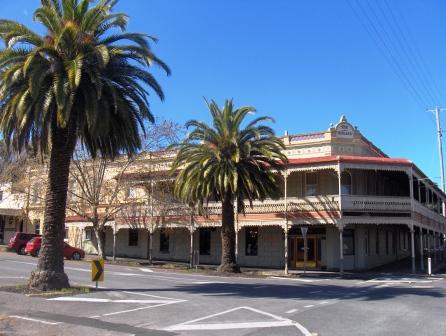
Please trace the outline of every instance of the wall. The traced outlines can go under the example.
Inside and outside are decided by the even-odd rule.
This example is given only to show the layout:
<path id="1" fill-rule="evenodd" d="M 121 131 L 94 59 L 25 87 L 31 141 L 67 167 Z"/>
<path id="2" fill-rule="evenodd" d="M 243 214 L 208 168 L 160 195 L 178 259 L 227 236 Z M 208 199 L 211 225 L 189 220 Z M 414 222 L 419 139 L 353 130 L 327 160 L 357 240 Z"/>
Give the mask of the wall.
<path id="1" fill-rule="evenodd" d="M 261 227 L 258 227 L 258 256 L 248 256 L 244 253 L 246 252 L 245 247 L 246 240 L 245 239 L 245 228 L 243 228 L 239 231 L 238 258 L 238 262 L 240 266 L 277 268 L 284 268 L 284 238 L 283 229 L 279 226 L 269 226 Z"/>
<path id="2" fill-rule="evenodd" d="M 160 252 L 160 229 L 155 230 L 153 237 L 153 259 L 164 260 L 171 260 L 189 262 L 189 255 L 190 237 L 189 230 L 185 228 L 175 228 L 166 230 L 169 234 L 169 252 Z"/>

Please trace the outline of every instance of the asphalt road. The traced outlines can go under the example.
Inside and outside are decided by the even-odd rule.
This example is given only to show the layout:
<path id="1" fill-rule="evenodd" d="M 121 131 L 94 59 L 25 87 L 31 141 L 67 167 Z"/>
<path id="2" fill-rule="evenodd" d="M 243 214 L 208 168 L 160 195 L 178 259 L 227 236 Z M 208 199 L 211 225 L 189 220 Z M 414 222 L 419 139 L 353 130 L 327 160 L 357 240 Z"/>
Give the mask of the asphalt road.
<path id="1" fill-rule="evenodd" d="M 247 335 L 446 335 L 446 321 L 444 317 L 446 285 L 443 274 L 431 278 L 382 275 L 371 279 L 307 278 L 251 278 L 207 276 L 194 273 L 178 273 L 147 268 L 106 265 L 105 281 L 101 284 L 102 290 L 88 294 L 48 299 L 4 292 L 0 292 L 0 335 L 222 335 L 240 336 Z M 34 258 L 3 252 L 0 256 L 0 285 L 24 283 L 38 261 Z M 90 263 L 67 261 L 65 266 L 72 285 L 90 285 Z"/>

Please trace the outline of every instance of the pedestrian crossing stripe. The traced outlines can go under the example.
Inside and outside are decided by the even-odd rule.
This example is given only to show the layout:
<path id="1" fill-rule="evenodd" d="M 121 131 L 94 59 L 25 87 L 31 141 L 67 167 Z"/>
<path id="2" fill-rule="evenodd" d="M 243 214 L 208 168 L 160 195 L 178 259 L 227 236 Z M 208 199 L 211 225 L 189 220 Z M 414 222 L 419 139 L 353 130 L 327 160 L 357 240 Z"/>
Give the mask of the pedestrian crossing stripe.
<path id="1" fill-rule="evenodd" d="M 104 261 L 103 259 L 100 259 L 96 260 L 92 260 L 92 267 L 91 271 L 92 281 L 104 281 Z"/>

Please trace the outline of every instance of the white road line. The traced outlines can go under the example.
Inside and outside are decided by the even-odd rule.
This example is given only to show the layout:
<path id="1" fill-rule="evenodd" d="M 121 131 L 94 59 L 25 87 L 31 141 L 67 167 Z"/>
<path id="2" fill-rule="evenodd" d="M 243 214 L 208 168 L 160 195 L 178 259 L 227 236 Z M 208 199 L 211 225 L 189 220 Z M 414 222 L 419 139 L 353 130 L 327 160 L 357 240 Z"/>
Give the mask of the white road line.
<path id="1" fill-rule="evenodd" d="M 196 281 L 192 283 L 197 284 L 224 284 L 228 282 L 212 281 Z"/>
<path id="2" fill-rule="evenodd" d="M 59 322 L 52 322 L 44 320 L 43 320 L 27 317 L 15 315 L 11 315 L 9 316 L 13 318 L 20 319 L 35 322 L 36 322 L 48 325 L 57 325 L 61 323 Z"/>
<path id="3" fill-rule="evenodd" d="M 143 272 L 153 273 L 154 271 L 150 269 L 146 268 L 139 268 L 139 270 L 141 270 Z"/>
<path id="4" fill-rule="evenodd" d="M 239 329 L 264 328 L 273 327 L 277 327 L 290 326 L 294 325 L 293 321 L 273 321 L 269 322 L 247 322 L 225 323 L 215 323 L 205 324 L 179 325 L 170 327 L 164 330 L 172 331 L 189 330 L 216 330 Z"/>
<path id="5" fill-rule="evenodd" d="M 123 293 L 132 294 L 143 296 L 158 298 L 167 300 L 171 300 L 177 302 L 182 302 L 187 301 L 187 300 L 171 298 L 169 297 L 160 296 L 149 294 L 137 292 L 127 291 L 123 291 Z"/>
<path id="6" fill-rule="evenodd" d="M 327 304 L 330 302 L 326 301 L 323 301 L 318 303 L 321 305 Z"/>
<path id="7" fill-rule="evenodd" d="M 21 276 L 0 276 L 1 279 L 27 279 L 27 277 Z"/>
<path id="8" fill-rule="evenodd" d="M 296 281 L 310 283 L 318 281 L 322 281 L 319 279 L 310 279 L 292 278 L 287 278 L 275 276 L 272 276 L 268 278 L 284 280 Z"/>
<path id="9" fill-rule="evenodd" d="M 316 290 L 318 291 L 313 291 L 309 293 L 312 294 L 323 292 L 321 291 L 323 290 Z"/>
<path id="10" fill-rule="evenodd" d="M 105 314 L 98 316 L 101 317 L 113 316 L 116 315 L 123 314 L 136 311 L 145 310 L 147 309 L 159 307 L 172 304 L 178 302 L 170 302 L 166 303 L 150 306 L 143 307 L 127 310 L 115 312 Z"/>
<path id="11" fill-rule="evenodd" d="M 315 306 L 313 305 L 308 305 L 304 306 L 304 308 L 311 308 Z"/>
<path id="12" fill-rule="evenodd" d="M 299 310 L 296 309 L 293 309 L 289 310 L 285 313 L 290 314 L 294 313 Z"/>
<path id="13" fill-rule="evenodd" d="M 271 327 L 295 326 L 306 336 L 311 336 L 311 334 L 305 327 L 294 321 L 250 307 L 244 306 L 234 308 L 221 312 L 209 315 L 165 328 L 164 330 L 169 331 L 192 330 L 216 330 L 239 329 L 266 328 Z M 201 322 L 208 319 L 226 314 L 239 310 L 243 310 L 243 309 L 252 311 L 262 315 L 267 316 L 275 320 L 266 322 L 262 321 L 256 322 L 244 322 L 212 323 L 195 323 L 197 322 Z"/>
<path id="14" fill-rule="evenodd" d="M 46 299 L 48 300 L 55 301 L 76 302 L 84 302 L 107 303 L 133 303 L 148 304 L 157 303 L 155 304 L 164 303 L 172 303 L 172 301 L 170 300 L 146 300 L 124 299 L 115 299 L 117 300 L 112 299 L 96 298 L 73 297 L 72 297 L 58 297 L 54 298 Z"/>

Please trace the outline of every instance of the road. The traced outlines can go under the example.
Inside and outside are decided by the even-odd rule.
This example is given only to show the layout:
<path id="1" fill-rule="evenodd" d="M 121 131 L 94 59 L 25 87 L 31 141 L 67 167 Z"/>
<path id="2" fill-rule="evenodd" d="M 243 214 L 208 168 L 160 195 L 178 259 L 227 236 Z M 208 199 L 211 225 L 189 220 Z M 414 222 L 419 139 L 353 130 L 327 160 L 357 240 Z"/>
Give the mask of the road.
<path id="1" fill-rule="evenodd" d="M 208 276 L 195 273 L 162 271 L 156 269 L 111 265 L 106 265 L 105 281 L 101 284 L 102 290 L 86 294 L 50 299 L 0 292 L 0 335 L 204 335 L 229 335 L 233 336 L 262 335 L 439 335 L 446 334 L 446 320 L 444 316 L 446 286 L 445 275 L 438 275 L 429 279 L 421 277 L 402 278 L 384 275 L 370 279 L 310 278 L 255 278 Z M 25 283 L 31 271 L 35 268 L 37 259 L 3 252 L 0 256 L 0 285 Z M 84 262 L 66 261 L 65 268 L 72 285 L 90 285 L 90 264 Z"/>

